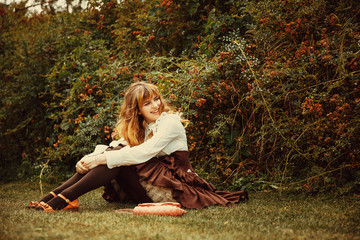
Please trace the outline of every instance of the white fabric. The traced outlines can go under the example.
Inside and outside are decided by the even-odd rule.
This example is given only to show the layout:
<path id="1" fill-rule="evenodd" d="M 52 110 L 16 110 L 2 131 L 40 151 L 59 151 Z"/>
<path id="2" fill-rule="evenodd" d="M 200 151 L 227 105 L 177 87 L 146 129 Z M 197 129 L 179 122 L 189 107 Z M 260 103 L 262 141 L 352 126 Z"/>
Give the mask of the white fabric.
<path id="1" fill-rule="evenodd" d="M 96 149 L 91 153 L 86 156 L 95 156 L 103 153 L 109 146 L 107 145 L 98 145 L 94 148 Z"/>
<path id="2" fill-rule="evenodd" d="M 114 147 L 119 146 L 119 144 L 121 144 L 125 146 L 125 145 L 129 145 L 128 144 L 125 140 L 126 139 L 121 138 L 121 139 L 116 141 L 112 141 L 109 145 L 109 146 Z"/>
<path id="3" fill-rule="evenodd" d="M 107 161 L 107 165 L 110 169 L 116 167 L 143 163 L 154 157 L 159 156 L 168 155 L 176 151 L 188 151 L 186 135 L 185 130 L 178 115 L 172 114 L 168 114 L 164 112 L 159 117 L 154 123 L 146 124 L 145 136 L 146 136 L 144 143 L 133 147 L 128 146 L 128 145 L 119 150 L 105 151 L 108 146 L 104 145 L 100 145 L 96 146 L 95 151 L 89 155 L 95 155 L 103 153 L 105 154 Z M 114 141 L 109 146 L 117 146 L 120 142 L 124 144 L 124 140 Z M 147 137 L 151 132 L 153 130 L 153 136 L 149 139 Z"/>
<path id="4" fill-rule="evenodd" d="M 149 183 L 143 180 L 140 180 L 140 183 L 145 190 L 147 194 L 147 196 L 151 198 L 153 202 L 157 203 L 160 202 L 177 202 L 172 196 L 172 189 L 164 187 L 156 186 Z"/>
<path id="5" fill-rule="evenodd" d="M 120 140 L 113 141 L 108 145 L 104 145 L 100 144 L 96 146 L 94 151 L 86 156 L 96 156 L 100 154 L 103 154 L 106 149 L 110 146 L 111 147 L 115 147 L 120 145 L 118 144 L 121 144 L 125 146 L 125 145 L 129 145 L 128 144 L 122 137 Z"/>

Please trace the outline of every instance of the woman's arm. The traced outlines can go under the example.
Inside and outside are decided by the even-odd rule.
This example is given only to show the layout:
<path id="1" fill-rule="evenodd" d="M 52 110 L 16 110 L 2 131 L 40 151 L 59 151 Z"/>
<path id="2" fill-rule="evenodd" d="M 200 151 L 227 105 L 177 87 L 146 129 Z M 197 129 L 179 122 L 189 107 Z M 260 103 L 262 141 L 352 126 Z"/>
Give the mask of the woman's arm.
<path id="1" fill-rule="evenodd" d="M 158 154 L 161 151 L 171 142 L 182 134 L 186 134 L 184 128 L 180 121 L 180 119 L 177 115 L 169 114 L 159 121 L 158 130 L 152 138 L 139 145 L 133 147 L 127 146 L 119 150 L 107 151 L 104 153 L 106 157 L 107 166 L 110 168 L 127 165 L 139 164 L 147 161 Z"/>
<path id="2" fill-rule="evenodd" d="M 85 156 L 81 161 L 82 165 L 89 170 L 100 165 L 107 165 L 109 169 L 116 167 L 128 165 L 133 165 L 142 163 L 147 161 L 158 154 L 161 151 L 171 142 L 180 135 L 183 134 L 185 135 L 185 131 L 183 126 L 180 121 L 179 117 L 175 115 L 169 114 L 163 119 L 159 122 L 158 130 L 152 138 L 139 145 L 133 147 L 127 146 L 122 148 L 118 150 L 106 151 L 101 154 L 90 156 L 92 155 Z M 186 141 L 184 144 L 186 145 Z"/>
<path id="3" fill-rule="evenodd" d="M 110 146 L 104 145 L 97 145 L 95 149 L 92 153 L 85 156 L 76 164 L 76 171 L 81 174 L 84 174 L 93 168 L 100 165 L 105 165 L 107 164 L 105 154 L 104 156 L 104 152 L 109 146 L 111 147 L 115 147 L 121 144 L 125 146 L 129 144 L 125 141 L 126 140 L 122 138 L 119 140 L 113 141 L 108 145 Z"/>

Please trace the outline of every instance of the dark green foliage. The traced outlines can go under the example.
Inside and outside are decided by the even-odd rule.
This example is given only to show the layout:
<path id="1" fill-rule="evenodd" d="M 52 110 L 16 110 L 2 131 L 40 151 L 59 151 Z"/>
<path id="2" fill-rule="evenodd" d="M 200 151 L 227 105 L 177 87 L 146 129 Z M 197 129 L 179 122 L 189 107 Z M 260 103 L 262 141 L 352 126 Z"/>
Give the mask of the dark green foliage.
<path id="1" fill-rule="evenodd" d="M 87 9 L 70 13 L 66 12 L 26 16 L 25 11 L 12 11 L 12 7 L 1 10 L 0 48 L 1 62 L 1 107 L 0 111 L 2 179 L 7 180 L 39 175 L 42 168 L 46 176 L 55 176 L 72 171 L 77 160 L 93 149 L 96 144 L 109 143 L 124 90 L 133 81 L 150 81 L 158 85 L 165 97 L 192 122 L 187 129 L 191 159 L 199 175 L 220 187 L 234 190 L 245 188 L 257 190 L 285 188 L 310 191 L 359 192 L 360 97 L 359 86 L 360 7 L 358 1 L 334 1 L 318 0 L 297 1 L 293 0 L 259 1 L 195 1 L 169 0 L 121 1 L 90 1 Z"/>

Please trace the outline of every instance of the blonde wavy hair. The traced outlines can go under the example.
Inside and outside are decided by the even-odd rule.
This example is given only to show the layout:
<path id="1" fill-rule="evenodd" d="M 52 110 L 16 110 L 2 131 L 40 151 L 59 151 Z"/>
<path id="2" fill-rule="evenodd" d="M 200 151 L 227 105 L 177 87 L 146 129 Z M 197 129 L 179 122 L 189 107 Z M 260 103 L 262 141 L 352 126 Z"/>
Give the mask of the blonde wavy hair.
<path id="1" fill-rule="evenodd" d="M 115 131 L 118 135 L 120 137 L 124 138 L 130 146 L 135 146 L 140 144 L 144 142 L 145 138 L 145 119 L 139 114 L 141 106 L 150 98 L 159 97 L 161 102 L 160 108 L 160 112 L 169 112 L 170 108 L 167 104 L 163 99 L 158 89 L 155 85 L 149 83 L 143 82 L 138 82 L 131 84 L 125 93 L 124 100 L 121 107 L 120 112 L 120 117 L 115 127 Z"/>

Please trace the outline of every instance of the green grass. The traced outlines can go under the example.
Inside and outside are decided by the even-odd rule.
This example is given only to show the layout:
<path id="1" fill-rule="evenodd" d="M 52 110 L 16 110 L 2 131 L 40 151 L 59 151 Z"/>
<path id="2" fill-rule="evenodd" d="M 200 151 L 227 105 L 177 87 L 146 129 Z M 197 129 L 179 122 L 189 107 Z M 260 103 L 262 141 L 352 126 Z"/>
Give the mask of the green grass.
<path id="1" fill-rule="evenodd" d="M 1 202 L 0 239 L 212 239 L 216 240 L 229 239 L 360 239 L 360 200 L 357 196 L 336 198 L 329 195 L 313 197 L 302 195 L 280 195 L 276 193 L 250 193 L 250 202 L 233 206 L 214 206 L 199 210 L 189 210 L 183 217 L 138 216 L 114 213 L 113 209 L 133 207 L 132 205 L 110 204 L 101 198 L 102 189 L 96 190 L 79 198 L 80 212 L 70 212 L 62 211 L 51 213 L 47 213 L 23 209 L 30 200 L 38 200 L 40 196 L 37 184 L 24 183 L 10 183 L 0 185 L 0 194 Z M 45 190 L 50 191 L 52 186 L 46 185 Z"/>

